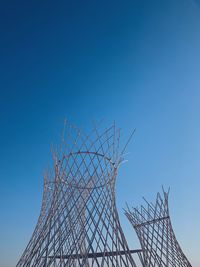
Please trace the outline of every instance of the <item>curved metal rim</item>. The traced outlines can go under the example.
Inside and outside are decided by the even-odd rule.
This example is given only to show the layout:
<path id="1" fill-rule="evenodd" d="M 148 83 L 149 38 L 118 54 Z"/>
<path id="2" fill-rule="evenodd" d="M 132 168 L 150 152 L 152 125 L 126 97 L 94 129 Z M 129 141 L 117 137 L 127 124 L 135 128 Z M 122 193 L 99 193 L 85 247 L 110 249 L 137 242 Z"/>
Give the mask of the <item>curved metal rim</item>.
<path id="1" fill-rule="evenodd" d="M 101 185 L 92 187 L 84 186 L 80 186 L 73 184 L 70 183 L 65 180 L 60 179 L 61 182 L 66 184 L 70 186 L 71 187 L 79 189 L 88 189 L 90 190 L 95 189 L 102 188 L 110 183 L 114 180 L 114 177 L 116 177 L 116 173 L 117 167 L 116 167 L 114 162 L 108 157 L 100 153 L 92 151 L 78 151 L 76 152 L 72 152 L 67 155 L 64 155 L 62 159 L 63 162 L 64 157 L 65 158 L 68 158 L 73 155 L 84 154 L 91 154 L 102 157 L 106 160 L 108 160 L 113 167 L 114 173 L 113 171 L 114 175 L 113 174 L 112 178 L 108 179 L 108 181 Z M 58 160 L 58 164 L 59 163 L 62 161 L 60 160 Z"/>

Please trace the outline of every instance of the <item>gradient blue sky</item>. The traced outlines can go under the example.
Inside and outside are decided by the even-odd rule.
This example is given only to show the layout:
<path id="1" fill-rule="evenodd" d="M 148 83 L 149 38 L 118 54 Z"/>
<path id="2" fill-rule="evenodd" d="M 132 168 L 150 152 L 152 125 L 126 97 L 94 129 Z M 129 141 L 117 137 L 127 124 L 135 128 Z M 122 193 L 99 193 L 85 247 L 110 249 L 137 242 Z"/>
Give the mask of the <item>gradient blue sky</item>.
<path id="1" fill-rule="evenodd" d="M 117 199 L 121 220 L 128 238 L 129 244 L 133 248 L 138 246 L 134 233 L 122 213 L 125 201 L 134 205 L 142 204 L 142 195 L 153 201 L 156 193 L 162 186 L 171 187 L 170 204 L 174 228 L 179 241 L 194 267 L 200 266 L 200 151 L 200 1 L 186 0 L 171 0 L 75 1 L 16 1 L 2 0 L 0 14 L 0 149 L 0 267 L 10 267 L 15 266 L 31 235 L 39 213 L 42 194 L 42 175 L 50 160 L 50 143 L 58 143 L 65 118 L 86 129 L 91 125 L 91 121 L 104 119 L 106 126 L 115 121 L 123 130 L 122 140 L 125 140 L 133 128 L 137 129 L 132 142 L 127 149 L 131 153 L 127 156 L 128 162 L 121 167 L 117 184 Z"/>

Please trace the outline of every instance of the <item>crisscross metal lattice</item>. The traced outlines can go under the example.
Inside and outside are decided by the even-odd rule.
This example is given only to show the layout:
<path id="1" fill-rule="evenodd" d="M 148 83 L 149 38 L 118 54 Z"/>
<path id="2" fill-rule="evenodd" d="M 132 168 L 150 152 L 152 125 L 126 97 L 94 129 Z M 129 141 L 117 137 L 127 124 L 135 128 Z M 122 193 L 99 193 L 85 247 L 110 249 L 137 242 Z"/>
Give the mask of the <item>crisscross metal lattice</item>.
<path id="1" fill-rule="evenodd" d="M 142 206 L 139 208 L 127 209 L 125 213 L 130 222 L 134 228 L 140 241 L 143 253 L 142 254 L 141 261 L 145 267 L 191 267 L 191 265 L 186 257 L 182 251 L 180 246 L 177 241 L 173 230 L 169 214 L 168 199 L 169 191 L 167 192 L 163 191 L 163 195 L 158 192 L 155 204 L 150 203 L 145 200 L 147 206 Z"/>
<path id="2" fill-rule="evenodd" d="M 66 266 L 73 267 L 106 267 L 110 266 L 123 267 L 136 266 L 129 249 L 120 224 L 115 201 L 115 183 L 119 164 L 121 161 L 121 156 L 119 146 L 119 132 L 114 125 L 102 132 L 95 127 L 88 136 L 81 130 L 73 126 L 66 124 L 66 128 L 62 140 L 61 146 L 54 157 L 54 174 L 45 176 L 43 201 L 41 212 L 38 222 L 32 237 L 20 260 L 17 265 L 17 267 L 33 266 L 42 267 L 50 266 L 55 267 L 62 267 Z"/>

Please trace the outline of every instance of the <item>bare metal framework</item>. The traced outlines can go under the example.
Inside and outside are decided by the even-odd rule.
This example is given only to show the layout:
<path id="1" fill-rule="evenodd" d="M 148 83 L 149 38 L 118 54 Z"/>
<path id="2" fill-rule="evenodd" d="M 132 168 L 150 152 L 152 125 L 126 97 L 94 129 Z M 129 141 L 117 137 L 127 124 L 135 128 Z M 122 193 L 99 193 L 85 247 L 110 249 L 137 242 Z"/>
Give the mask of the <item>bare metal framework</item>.
<path id="1" fill-rule="evenodd" d="M 142 206 L 139 208 L 127 209 L 125 213 L 128 219 L 134 228 L 139 239 L 143 251 L 141 259 L 143 266 L 148 267 L 191 267 L 191 265 L 186 257 L 176 239 L 172 226 L 169 214 L 168 199 L 169 191 L 166 193 L 163 189 L 163 194 L 158 193 L 155 204 L 150 203 L 145 200 L 147 206 Z"/>
<path id="2" fill-rule="evenodd" d="M 62 143 L 58 151 L 54 156 L 54 169 L 53 174 L 46 174 L 44 181 L 44 189 L 42 206 L 39 218 L 31 239 L 16 267 L 44 267 L 48 266 L 57 267 L 106 267 L 110 266 L 123 267 L 136 267 L 131 253 L 140 253 L 140 250 L 130 250 L 121 227 L 118 214 L 116 207 L 115 192 L 115 184 L 119 165 L 122 159 L 122 153 L 119 148 L 119 140 L 120 134 L 114 125 L 103 131 L 101 131 L 95 127 L 88 136 L 81 130 L 71 125 L 66 124 L 65 132 L 62 139 Z"/>
<path id="3" fill-rule="evenodd" d="M 123 159 L 123 154 L 126 148 L 120 149 L 120 132 L 114 125 L 102 131 L 95 126 L 88 136 L 83 130 L 66 123 L 60 146 L 53 155 L 53 171 L 45 173 L 42 205 L 37 224 L 30 240 L 16 267 L 136 267 L 133 257 L 133 252 L 138 255 L 143 267 L 192 267 L 183 253 L 176 239 L 172 226 L 169 214 L 168 201 L 169 192 L 158 193 L 155 204 L 150 203 L 145 200 L 146 206 L 131 209 L 127 207 L 125 213 L 135 230 L 141 244 L 141 249 L 130 250 L 121 227 L 116 206 L 115 193 L 115 186 L 118 168 Z"/>

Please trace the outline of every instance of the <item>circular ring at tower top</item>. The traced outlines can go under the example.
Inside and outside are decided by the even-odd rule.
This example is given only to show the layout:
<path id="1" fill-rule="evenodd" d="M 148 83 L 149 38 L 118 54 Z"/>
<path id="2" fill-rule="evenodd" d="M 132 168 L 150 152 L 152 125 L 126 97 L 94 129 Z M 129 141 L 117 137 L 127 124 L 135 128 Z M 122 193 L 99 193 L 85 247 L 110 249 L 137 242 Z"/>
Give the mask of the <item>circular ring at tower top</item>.
<path id="1" fill-rule="evenodd" d="M 95 189 L 103 187 L 115 180 L 117 167 L 111 158 L 100 153 L 92 151 L 76 151 L 63 156 L 62 160 L 59 160 L 57 165 L 58 169 L 58 180 L 66 184 L 71 187 L 75 187 L 81 189 Z"/>

